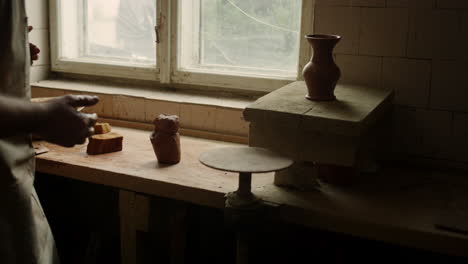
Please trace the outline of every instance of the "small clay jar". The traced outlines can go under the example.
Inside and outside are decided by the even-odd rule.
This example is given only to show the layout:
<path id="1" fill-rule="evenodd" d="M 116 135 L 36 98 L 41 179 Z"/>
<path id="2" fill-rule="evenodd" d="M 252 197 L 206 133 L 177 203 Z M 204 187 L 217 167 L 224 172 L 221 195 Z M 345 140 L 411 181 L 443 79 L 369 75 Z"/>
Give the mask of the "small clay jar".
<path id="1" fill-rule="evenodd" d="M 169 115 L 161 114 L 153 122 L 155 126 L 154 130 L 150 137 L 153 147 L 155 153 L 159 163 L 170 164 L 175 164 L 180 162 L 181 156 L 180 140 L 180 136 L 178 132 L 179 128 L 179 120 L 178 116 L 174 115 Z"/>

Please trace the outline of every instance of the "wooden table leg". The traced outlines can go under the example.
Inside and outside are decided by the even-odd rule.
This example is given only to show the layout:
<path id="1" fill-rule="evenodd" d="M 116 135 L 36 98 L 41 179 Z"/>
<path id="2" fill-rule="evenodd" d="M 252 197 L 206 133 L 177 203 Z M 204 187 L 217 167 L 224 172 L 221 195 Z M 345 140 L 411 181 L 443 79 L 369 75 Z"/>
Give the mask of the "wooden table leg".
<path id="1" fill-rule="evenodd" d="M 185 252 L 187 240 L 187 224 L 188 226 L 187 219 L 187 205 L 182 203 L 174 206 L 174 210 L 173 215 L 171 221 L 171 236 L 170 240 L 171 246 L 170 244 L 171 254 L 170 258 L 171 260 L 171 264 L 181 264 L 185 263 Z"/>
<path id="2" fill-rule="evenodd" d="M 249 255 L 248 246 L 248 236 L 247 232 L 240 230 L 237 232 L 236 259 L 236 264 L 247 264 L 248 262 Z"/>
<path id="3" fill-rule="evenodd" d="M 136 264 L 136 229 L 133 221 L 134 217 L 135 193 L 123 190 L 119 190 L 119 202 L 120 220 L 120 224 L 121 258 L 121 264 Z"/>
<path id="4" fill-rule="evenodd" d="M 157 206 L 151 206 L 151 197 L 146 196 L 123 190 L 120 190 L 119 195 L 120 222 L 121 242 L 121 252 L 122 264 L 136 264 L 138 259 L 137 252 L 137 232 L 150 232 L 156 227 L 152 226 L 155 222 L 154 216 L 164 217 L 153 211 L 155 210 L 160 211 Z M 187 230 L 187 204 L 175 201 L 171 201 L 169 211 L 165 212 L 170 218 L 170 237 L 169 241 L 170 245 L 170 264 L 181 264 L 185 263 L 185 254 Z"/>

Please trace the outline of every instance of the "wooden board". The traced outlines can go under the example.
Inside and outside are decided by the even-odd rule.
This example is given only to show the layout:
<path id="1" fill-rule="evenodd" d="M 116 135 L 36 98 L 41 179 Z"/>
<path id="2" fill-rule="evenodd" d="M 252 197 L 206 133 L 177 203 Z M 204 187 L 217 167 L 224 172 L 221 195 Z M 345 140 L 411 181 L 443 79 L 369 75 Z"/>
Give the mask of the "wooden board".
<path id="1" fill-rule="evenodd" d="M 360 237 L 393 243 L 399 245 L 433 251 L 446 254 L 468 257 L 468 236 L 435 228 L 441 210 L 444 206 L 446 193 L 450 191 L 450 185 L 454 182 L 466 182 L 466 175 L 440 171 L 412 169 L 392 169 L 388 168 L 379 175 L 369 175 L 363 178 L 361 183 L 345 187 L 338 187 L 322 183 L 321 189 L 314 192 L 307 192 L 291 191 L 272 185 L 265 186 L 262 190 L 255 193 L 265 200 L 281 204 L 281 216 L 283 220 L 294 223 L 341 233 L 351 234 Z M 468 201 L 468 190 L 466 190 L 466 201 Z"/>
<path id="2" fill-rule="evenodd" d="M 72 148 L 66 148 L 43 142 L 36 142 L 50 149 L 49 153 L 41 154 L 37 160 L 37 170 L 43 172 L 94 183 L 106 185 L 136 192 L 159 196 L 220 208 L 224 208 L 224 194 L 236 190 L 238 182 L 238 174 L 216 171 L 201 164 L 198 159 L 201 153 L 220 147 L 241 145 L 203 139 L 181 136 L 182 159 L 180 163 L 175 165 L 164 165 L 158 163 L 149 138 L 151 132 L 119 127 L 112 127 L 114 131 L 124 136 L 123 151 L 93 156 L 86 154 L 86 144 L 76 146 Z M 273 174 L 263 174 L 255 177 L 251 186 L 262 186 L 273 181 Z"/>
<path id="3" fill-rule="evenodd" d="M 468 236 L 438 229 L 435 224 L 446 196 L 454 184 L 461 186 L 462 181 L 466 183 L 467 175 L 440 171 L 409 169 L 386 169 L 378 175 L 370 175 L 362 180 L 361 184 L 340 188 L 322 184 L 322 188 L 314 192 L 302 192 L 279 187 L 273 185 L 273 174 L 259 174 L 252 178 L 252 191 L 263 199 L 271 203 L 280 204 L 278 215 L 282 220 L 303 225 L 411 247 L 425 249 L 448 254 L 468 257 Z M 237 189 L 237 174 L 217 171 L 204 166 L 198 160 L 200 154 L 209 150 L 226 146 L 240 146 L 234 144 L 181 136 L 182 162 L 172 166 L 165 166 L 158 164 L 149 140 L 150 132 L 114 127 L 114 130 L 125 137 L 124 151 L 89 157 L 86 153 L 86 144 L 67 149 L 43 142 L 50 151 L 37 157 L 37 170 L 43 172 L 94 183 L 107 185 L 135 192 L 180 200 L 211 207 L 224 208 L 224 194 Z"/>

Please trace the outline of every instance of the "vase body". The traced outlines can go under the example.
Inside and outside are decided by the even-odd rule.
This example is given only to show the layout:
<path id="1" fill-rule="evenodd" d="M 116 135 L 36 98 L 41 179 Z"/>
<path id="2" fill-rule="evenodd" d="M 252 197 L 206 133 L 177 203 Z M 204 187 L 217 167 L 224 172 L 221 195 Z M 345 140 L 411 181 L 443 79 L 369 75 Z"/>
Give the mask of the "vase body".
<path id="1" fill-rule="evenodd" d="M 334 94 L 335 86 L 341 75 L 341 72 L 339 68 L 336 64 L 333 57 L 333 49 L 342 37 L 334 35 L 305 35 L 306 39 L 311 45 L 314 51 L 311 59 L 305 66 L 302 73 L 308 90 L 307 99 L 319 101 L 329 101 L 337 99 Z"/>
<path id="2" fill-rule="evenodd" d="M 174 164 L 179 163 L 181 159 L 180 136 L 178 132 L 179 128 L 179 120 L 177 116 L 173 115 L 166 115 L 160 114 L 154 121 L 155 129 L 151 135 L 150 139 L 152 143 L 154 151 L 159 163 L 168 164 Z"/>

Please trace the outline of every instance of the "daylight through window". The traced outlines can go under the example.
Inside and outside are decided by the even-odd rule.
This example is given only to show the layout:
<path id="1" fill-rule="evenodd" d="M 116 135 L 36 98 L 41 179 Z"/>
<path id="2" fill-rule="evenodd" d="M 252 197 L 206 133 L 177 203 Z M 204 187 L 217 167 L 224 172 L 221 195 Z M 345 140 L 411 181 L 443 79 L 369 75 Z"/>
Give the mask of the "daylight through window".
<path id="1" fill-rule="evenodd" d="M 295 80 L 298 74 L 298 63 L 300 58 L 302 6 L 303 0 L 85 0 L 53 0 L 51 11 L 52 15 L 52 39 L 55 43 L 53 53 L 53 71 L 73 72 L 96 75 L 119 76 L 140 79 L 149 79 L 166 83 L 188 83 L 218 86 L 223 86 L 223 82 L 219 81 L 222 76 L 234 78 L 235 86 L 243 87 L 242 83 L 249 83 L 253 88 L 257 79 L 263 81 L 263 86 L 274 87 L 278 80 L 287 81 Z M 264 80 L 272 80 L 270 84 Z"/>

